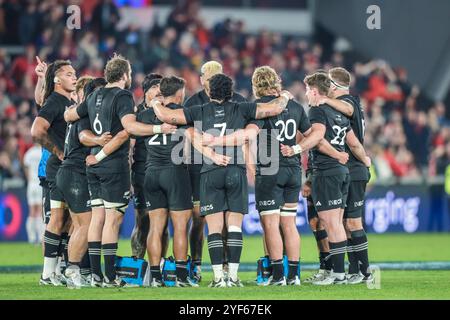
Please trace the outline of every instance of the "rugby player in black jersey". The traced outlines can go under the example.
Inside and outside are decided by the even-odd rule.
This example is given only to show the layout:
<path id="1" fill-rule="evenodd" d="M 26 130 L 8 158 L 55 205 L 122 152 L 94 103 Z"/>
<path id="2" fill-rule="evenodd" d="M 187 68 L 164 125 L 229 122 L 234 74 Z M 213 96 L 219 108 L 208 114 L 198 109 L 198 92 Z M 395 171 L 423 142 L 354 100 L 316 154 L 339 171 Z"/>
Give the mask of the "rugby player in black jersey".
<path id="1" fill-rule="evenodd" d="M 69 240 L 69 257 L 68 266 L 65 271 L 68 288 L 79 288 L 87 283 L 82 280 L 81 265 L 83 257 L 87 251 L 88 243 L 87 239 L 91 216 L 90 200 L 86 172 L 86 157 L 89 155 L 90 147 L 100 146 L 104 147 L 107 143 L 114 144 L 116 149 L 129 137 L 125 131 L 116 135 L 113 141 L 109 132 L 105 132 L 101 136 L 97 136 L 92 133 L 88 116 L 67 125 L 64 153 L 64 159 L 58 171 L 56 178 L 56 185 L 62 196 L 70 211 L 74 227 Z M 97 87 L 101 87 L 107 84 L 103 78 L 89 79 L 85 86 L 84 93 L 78 96 L 82 99 L 87 96 Z"/>
<path id="2" fill-rule="evenodd" d="M 238 277 L 238 271 L 242 247 L 242 225 L 243 215 L 248 212 L 248 199 L 246 169 L 241 148 L 235 147 L 215 148 L 214 152 L 227 156 L 232 159 L 225 168 L 205 158 L 201 170 L 200 195 L 201 215 L 205 217 L 208 227 L 208 245 L 214 277 L 210 287 L 243 286 Z M 244 130 L 249 131 L 241 135 L 245 138 L 257 126 L 248 123 L 253 120 L 280 114 L 285 108 L 291 96 L 288 92 L 282 92 L 280 97 L 266 103 L 238 103 L 230 101 L 232 94 L 232 80 L 224 74 L 218 74 L 209 79 L 210 97 L 210 102 L 201 106 L 173 110 L 163 106 L 158 102 L 153 102 L 153 107 L 157 116 L 160 120 L 173 124 L 193 124 L 199 132 L 206 131 L 215 136 L 224 136 L 227 131 Z M 224 214 L 226 210 L 226 224 L 228 231 L 227 241 L 229 262 L 229 276 L 226 284 L 223 278 L 223 240 L 221 232 L 224 226 Z"/>
<path id="3" fill-rule="evenodd" d="M 201 279 L 201 268 L 204 234 L 205 219 L 200 214 L 200 173 L 202 165 L 201 161 L 202 155 L 188 144 L 186 147 L 186 152 L 191 151 L 188 163 L 188 167 L 193 198 L 193 216 L 191 228 L 189 236 L 190 249 L 193 265 L 197 265 L 197 272 L 194 276 L 199 282 Z M 222 65 L 216 61 L 208 61 L 202 65 L 200 72 L 200 81 L 204 89 L 196 93 L 186 100 L 184 104 L 186 108 L 205 104 L 210 101 L 208 80 L 215 75 L 223 72 Z M 233 91 L 231 101 L 238 102 L 247 102 L 245 98 L 238 93 Z M 224 264 L 227 265 L 226 249 L 224 251 Z M 226 239 L 226 228 L 223 229 L 223 238 Z"/>
<path id="4" fill-rule="evenodd" d="M 316 148 L 312 150 L 313 160 L 312 191 L 312 198 L 320 219 L 324 224 L 328 236 L 330 249 L 330 258 L 333 264 L 333 273 L 328 277 L 312 283 L 318 285 L 343 284 L 347 283 L 344 265 L 347 239 L 342 220 L 348 192 L 349 180 L 348 168 Z M 305 77 L 306 93 L 310 106 L 309 117 L 312 127 L 312 133 L 297 145 L 291 146 L 282 145 L 281 149 L 284 156 L 293 156 L 314 147 L 324 138 L 338 151 L 345 151 L 345 142 L 349 147 L 351 152 L 367 166 L 370 166 L 370 160 L 366 155 L 363 147 L 354 133 L 347 118 L 342 114 L 326 104 L 321 104 L 322 99 L 326 97 L 330 89 L 330 79 L 321 72 Z"/>
<path id="5" fill-rule="evenodd" d="M 32 125 L 31 133 L 34 140 L 52 153 L 48 160 L 46 170 L 46 179 L 49 185 L 50 191 L 51 216 L 44 235 L 44 263 L 43 272 L 41 276 L 40 283 L 45 285 L 52 284 L 57 286 L 62 284 L 61 280 L 56 275 L 57 256 L 60 250 L 61 235 L 64 225 L 67 221 L 68 217 L 64 209 L 65 205 L 62 197 L 56 187 L 56 174 L 61 164 L 64 154 L 63 155 L 66 126 L 63 115 L 66 108 L 74 103 L 70 96 L 74 92 L 76 83 L 76 72 L 69 61 L 57 60 L 48 66 L 45 76 L 45 86 L 43 98 L 43 105 Z"/>
<path id="6" fill-rule="evenodd" d="M 285 110 L 278 116 L 264 119 L 264 124 L 258 138 L 258 151 L 257 168 L 255 189 L 256 203 L 264 228 L 264 235 L 273 270 L 269 285 L 300 285 L 300 280 L 297 274 L 300 255 L 300 239 L 296 225 L 296 218 L 298 202 L 301 185 L 301 175 L 300 156 L 292 157 L 285 157 L 281 154 L 279 144 L 296 145 L 296 137 L 298 132 L 304 136 L 309 135 L 311 126 L 303 107 L 291 99 Z M 280 95 L 281 89 L 281 80 L 275 71 L 267 65 L 256 69 L 253 74 L 252 79 L 253 92 L 257 98 L 256 102 L 267 102 Z M 335 158 L 342 163 L 347 162 L 348 156 L 345 152 L 338 152 L 323 139 L 319 146 L 321 151 Z M 289 270 L 287 280 L 283 274 L 283 242 L 288 260 Z"/>
<path id="7" fill-rule="evenodd" d="M 300 247 L 300 240 L 296 224 L 296 218 L 301 182 L 300 156 L 292 157 L 285 157 L 281 155 L 279 144 L 296 145 L 296 134 L 309 135 L 311 126 L 303 107 L 291 99 L 284 111 L 279 115 L 256 122 L 260 129 L 257 141 L 257 167 L 255 183 L 256 206 L 261 216 L 264 232 L 265 241 L 271 262 L 273 273 L 267 285 L 300 285 L 300 280 L 297 273 L 299 267 Z M 278 97 L 281 92 L 281 80 L 273 68 L 267 66 L 257 67 L 252 76 L 253 91 L 257 102 L 268 102 Z M 319 150 L 345 164 L 349 155 L 344 152 L 339 152 L 323 139 L 319 144 Z M 289 270 L 287 280 L 283 275 L 283 243 L 288 258 Z M 218 140 L 232 141 L 232 135 L 240 134 L 236 132 L 231 135 L 213 139 Z M 215 141 L 207 145 L 221 145 Z"/>
<path id="8" fill-rule="evenodd" d="M 149 219 L 145 202 L 144 188 L 145 174 L 145 165 L 147 157 L 147 150 L 145 142 L 145 137 L 135 137 L 131 139 L 131 143 L 133 150 L 133 163 L 131 167 L 132 174 L 131 181 L 133 188 L 135 212 L 135 224 L 131 236 L 131 241 L 132 255 L 142 259 L 145 256 L 147 244 L 147 238 L 149 231 Z M 142 88 L 144 93 L 144 101 L 135 108 L 136 117 L 138 118 L 140 113 L 145 111 L 150 107 L 150 103 L 154 98 L 163 100 L 159 87 L 162 75 L 154 73 L 149 73 L 145 78 L 142 84 Z M 169 239 L 168 228 L 166 228 L 163 234 L 162 251 L 163 258 L 167 251 L 168 243 Z"/>
<path id="9" fill-rule="evenodd" d="M 150 263 L 151 279 L 151 286 L 156 287 L 162 286 L 162 277 L 160 269 L 160 262 L 162 255 L 162 237 L 167 224 L 169 213 L 174 230 L 173 245 L 173 250 L 176 266 L 176 286 L 180 287 L 193 286 L 199 286 L 188 278 L 187 262 L 188 244 L 188 224 L 192 214 L 192 194 L 189 181 L 189 173 L 183 161 L 184 128 L 180 127 L 175 135 L 165 134 L 157 134 L 145 138 L 145 143 L 147 150 L 146 170 L 144 188 L 145 199 L 150 219 L 150 230 L 147 245 L 147 249 Z M 185 94 L 185 81 L 180 78 L 174 76 L 161 79 L 160 91 L 164 99 L 163 102 L 166 107 L 172 110 L 183 109 L 182 104 Z M 150 108 L 138 114 L 138 121 L 148 124 L 157 125 L 164 124 L 156 117 L 154 109 Z"/>
<path id="10" fill-rule="evenodd" d="M 92 157 L 88 157 L 87 164 L 90 165 L 87 172 L 92 211 L 92 217 L 88 235 L 88 244 L 92 273 L 92 286 L 116 287 L 125 284 L 116 276 L 115 263 L 119 231 L 130 197 L 129 138 L 117 150 L 113 152 L 97 147 L 91 149 Z M 130 135 L 140 136 L 163 132 L 168 134 L 177 128 L 171 125 L 153 126 L 137 122 L 134 112 L 134 103 L 131 92 L 127 90 L 131 84 L 131 66 L 128 60 L 119 55 L 114 55 L 107 63 L 105 69 L 106 86 L 95 91 L 80 105 L 76 108 L 67 110 L 64 116 L 67 121 L 75 121 L 88 115 L 92 132 L 98 136 L 109 131 L 113 137 L 124 129 Z M 105 278 L 103 279 L 100 262 L 101 258 L 101 253 L 103 253 L 105 265 Z"/>
<path id="11" fill-rule="evenodd" d="M 357 284 L 363 282 L 369 282 L 373 281 L 373 277 L 369 270 L 368 245 L 367 237 L 363 227 L 362 220 L 366 186 L 369 179 L 369 171 L 365 164 L 353 155 L 350 149 L 346 146 L 347 151 L 350 156 L 347 164 L 350 176 L 350 182 L 347 200 L 347 204 L 344 213 L 344 224 L 347 234 L 347 253 L 349 261 L 348 280 L 348 284 Z M 328 76 L 331 82 L 330 98 L 324 98 L 321 102 L 326 103 L 349 118 L 352 129 L 361 144 L 364 144 L 365 119 L 364 112 L 358 96 L 350 95 L 349 91 L 350 87 L 351 77 L 350 73 L 346 69 L 339 67 L 329 69 Z"/>

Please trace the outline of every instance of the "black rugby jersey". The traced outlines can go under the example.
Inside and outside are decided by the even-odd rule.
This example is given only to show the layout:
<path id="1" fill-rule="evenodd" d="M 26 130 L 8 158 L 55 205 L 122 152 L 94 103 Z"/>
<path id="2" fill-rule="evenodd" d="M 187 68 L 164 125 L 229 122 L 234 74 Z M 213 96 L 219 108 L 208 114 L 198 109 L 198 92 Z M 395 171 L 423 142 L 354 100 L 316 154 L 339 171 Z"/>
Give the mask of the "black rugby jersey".
<path id="1" fill-rule="evenodd" d="M 135 142 L 133 156 L 133 161 L 132 170 L 136 172 L 141 172 L 139 173 L 145 174 L 145 165 L 147 156 L 147 152 L 145 140 L 145 137 L 142 137 L 139 136 L 135 137 Z M 136 116 L 139 118 L 139 114 L 147 109 L 145 102 L 143 102 L 137 106 Z"/>
<path id="2" fill-rule="evenodd" d="M 86 101 L 77 108 L 77 112 L 80 117 L 89 116 L 90 126 L 92 131 L 95 135 L 100 136 L 106 132 L 110 132 L 113 137 L 118 133 L 124 129 L 121 123 L 121 119 L 128 114 L 134 114 L 134 102 L 131 92 L 117 87 L 109 88 L 98 88 L 88 97 Z M 89 167 L 89 169 L 96 173 L 116 173 L 125 172 L 129 170 L 128 158 L 129 154 L 129 140 L 122 144 L 118 149 L 96 165 Z M 91 148 L 91 154 L 96 154 L 103 148 L 100 146 Z"/>
<path id="3" fill-rule="evenodd" d="M 68 107 L 76 103 L 75 102 L 56 92 L 52 92 L 46 100 L 37 115 L 47 120 L 50 125 L 48 132 L 49 137 L 53 144 L 62 151 L 64 150 L 64 145 L 66 129 L 67 124 L 64 119 L 64 113 L 67 107 Z M 47 162 L 46 170 L 47 180 L 54 180 L 57 172 L 61 164 L 61 162 L 57 156 L 53 154 L 51 154 Z"/>
<path id="4" fill-rule="evenodd" d="M 79 138 L 79 134 L 84 130 L 90 130 L 90 125 L 88 116 L 81 119 L 72 123 L 69 123 L 67 127 L 64 152 L 64 159 L 60 167 L 65 167 L 70 168 L 79 173 L 84 174 L 86 173 L 86 167 L 85 160 L 90 152 L 90 148 L 85 146 L 80 142 Z"/>
<path id="5" fill-rule="evenodd" d="M 183 105 L 186 109 L 194 106 L 203 105 L 210 102 L 210 97 L 206 94 L 205 90 L 201 90 L 193 95 L 185 101 Z M 194 161 L 202 160 L 202 156 L 191 144 L 190 160 L 189 164 L 194 164 L 194 167 L 201 168 L 201 164 L 195 164 Z M 236 92 L 233 92 L 232 98 L 230 100 L 234 102 L 248 102 L 243 96 Z"/>
<path id="6" fill-rule="evenodd" d="M 361 104 L 358 96 L 348 95 L 343 95 L 336 98 L 346 102 L 352 105 L 354 110 L 352 116 L 348 118 L 350 121 L 351 127 L 356 136 L 362 145 L 364 144 L 365 121 L 363 108 Z M 369 178 L 368 170 L 362 162 L 355 157 L 348 146 L 346 144 L 346 151 L 349 155 L 349 160 L 347 164 L 350 174 L 352 180 L 355 181 L 368 180 Z"/>
<path id="7" fill-rule="evenodd" d="M 258 153 L 257 162 L 258 168 L 273 166 L 275 162 L 279 162 L 279 166 L 293 166 L 300 167 L 300 154 L 290 157 L 284 157 L 281 152 L 280 143 L 285 145 L 292 146 L 296 144 L 296 135 L 299 130 L 303 134 L 311 128 L 309 120 L 303 107 L 293 100 L 289 100 L 288 104 L 281 114 L 268 118 L 262 120 L 262 130 L 258 136 Z M 257 103 L 267 103 L 278 97 L 274 96 L 267 96 L 256 100 Z M 277 155 L 271 155 L 272 148 L 277 151 Z"/>
<path id="8" fill-rule="evenodd" d="M 326 129 L 324 138 L 338 151 L 341 152 L 345 151 L 345 140 L 347 132 L 351 130 L 350 121 L 341 113 L 326 104 L 311 107 L 309 111 L 309 118 L 311 124 L 319 123 L 325 125 Z M 340 164 L 338 160 L 331 157 L 321 152 L 316 147 L 312 149 L 311 155 L 313 174 L 317 173 L 331 175 L 341 173 L 348 173 L 348 168 L 344 165 Z"/>
<path id="9" fill-rule="evenodd" d="M 220 104 L 216 102 L 210 102 L 201 106 L 196 106 L 189 108 L 184 108 L 184 113 L 188 124 L 201 124 L 201 128 L 197 127 L 199 131 L 207 132 L 215 136 L 222 136 L 230 134 L 239 129 L 244 129 L 249 122 L 255 119 L 257 106 L 257 103 L 239 103 L 228 101 Z M 224 154 L 231 157 L 231 161 L 229 165 L 237 165 L 245 168 L 245 163 L 241 146 L 235 147 L 214 147 L 216 153 Z M 204 162 L 202 166 L 201 172 L 205 172 L 216 169 L 220 167 L 212 163 L 210 164 Z"/>
<path id="10" fill-rule="evenodd" d="M 145 167 L 146 169 L 150 167 L 153 169 L 157 168 L 170 167 L 178 165 L 183 165 L 184 130 L 186 129 L 186 126 L 179 126 L 177 130 L 174 134 L 165 134 L 161 133 L 146 137 L 145 138 L 145 146 L 147 151 L 147 155 Z M 163 123 L 157 117 L 152 107 L 139 113 L 137 120 L 143 123 L 155 125 L 160 125 Z M 166 105 L 166 107 L 174 110 L 184 108 L 180 105 L 172 103 Z"/>

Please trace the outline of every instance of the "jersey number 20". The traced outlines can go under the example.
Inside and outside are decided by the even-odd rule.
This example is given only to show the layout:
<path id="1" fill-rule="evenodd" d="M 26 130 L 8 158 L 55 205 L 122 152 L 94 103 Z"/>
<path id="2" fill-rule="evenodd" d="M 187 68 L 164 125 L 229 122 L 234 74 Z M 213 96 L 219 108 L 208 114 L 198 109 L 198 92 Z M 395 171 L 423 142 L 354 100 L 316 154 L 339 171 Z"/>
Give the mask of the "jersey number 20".
<path id="1" fill-rule="evenodd" d="M 293 139 L 296 135 L 296 123 L 293 119 L 289 119 L 285 122 L 282 120 L 278 120 L 275 124 L 276 127 L 279 127 L 281 124 L 281 128 L 280 132 L 276 138 L 277 140 L 282 142 L 286 139 L 291 140 L 289 139 Z"/>

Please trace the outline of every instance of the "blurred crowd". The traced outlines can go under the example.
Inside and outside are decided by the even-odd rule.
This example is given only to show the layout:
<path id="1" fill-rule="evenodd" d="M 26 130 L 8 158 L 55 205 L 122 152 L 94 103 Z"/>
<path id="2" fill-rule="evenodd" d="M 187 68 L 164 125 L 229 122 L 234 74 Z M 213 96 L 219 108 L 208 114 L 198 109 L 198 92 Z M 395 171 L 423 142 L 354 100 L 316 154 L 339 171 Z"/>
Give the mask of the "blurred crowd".
<path id="1" fill-rule="evenodd" d="M 69 30 L 66 26 L 66 1 L 0 1 L 0 93 L 0 178 L 23 177 L 23 155 L 33 143 L 30 134 L 30 128 L 37 111 L 34 101 L 36 55 L 48 63 L 58 59 L 70 59 L 79 75 L 88 74 L 101 77 L 105 61 L 116 51 L 132 61 L 134 83 L 132 88 L 136 103 L 141 102 L 143 94 L 140 85 L 146 72 L 159 72 L 163 74 L 175 74 L 187 79 L 187 97 L 200 89 L 199 68 L 206 60 L 217 60 L 223 64 L 225 73 L 233 77 L 236 91 L 252 100 L 251 77 L 255 66 L 270 65 L 280 73 L 285 88 L 293 93 L 307 109 L 302 81 L 305 75 L 319 69 L 327 69 L 333 66 L 344 66 L 353 73 L 352 93 L 360 95 L 366 112 L 366 147 L 373 161 L 377 181 L 390 181 L 399 178 L 417 178 L 442 175 L 450 162 L 450 122 L 445 116 L 445 106 L 441 103 L 434 103 L 425 98 L 418 87 L 408 82 L 407 70 L 393 67 L 381 60 L 355 61 L 344 52 L 325 52 L 319 40 L 300 38 L 262 30 L 257 35 L 245 32 L 245 22 L 226 19 L 207 29 L 199 14 L 199 3 L 195 1 L 184 1 L 173 9 L 166 21 L 157 21 L 148 32 L 131 25 L 123 30 L 116 29 L 121 13 L 112 0 L 94 1 L 78 1 L 82 9 L 81 29 Z M 23 48 L 22 53 L 7 52 L 2 45 Z"/>

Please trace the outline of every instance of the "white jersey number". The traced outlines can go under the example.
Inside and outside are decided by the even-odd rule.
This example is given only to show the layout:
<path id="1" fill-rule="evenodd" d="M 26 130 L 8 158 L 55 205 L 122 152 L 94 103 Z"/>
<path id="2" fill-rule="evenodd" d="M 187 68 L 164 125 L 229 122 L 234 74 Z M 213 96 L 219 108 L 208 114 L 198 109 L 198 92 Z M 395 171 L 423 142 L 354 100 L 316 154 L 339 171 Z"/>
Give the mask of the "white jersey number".
<path id="1" fill-rule="evenodd" d="M 340 127 L 336 125 L 332 126 L 333 130 L 336 134 L 336 135 L 330 143 L 333 145 L 341 145 L 341 146 L 345 144 L 345 140 L 347 132 L 346 131 L 347 128 L 345 127 Z"/>
<path id="2" fill-rule="evenodd" d="M 291 139 L 295 137 L 297 129 L 296 126 L 296 122 L 292 119 L 290 119 L 285 122 L 282 120 L 276 121 L 275 126 L 279 127 L 281 124 L 281 129 L 279 135 L 275 138 L 279 141 L 282 142 L 286 139 L 290 140 Z"/>
<path id="3" fill-rule="evenodd" d="M 226 127 L 226 123 L 220 123 L 218 124 L 214 124 L 214 128 L 220 128 L 221 132 L 220 131 L 220 136 L 224 136 L 225 135 Z"/>
<path id="4" fill-rule="evenodd" d="M 99 114 L 97 113 L 96 117 L 93 123 L 93 128 L 95 132 L 99 135 L 101 135 L 103 130 L 102 127 L 102 125 L 98 117 L 99 117 Z"/>
<path id="5" fill-rule="evenodd" d="M 154 141 L 158 139 L 159 135 L 160 134 L 155 134 L 157 135 L 153 135 L 151 139 L 149 140 L 148 144 L 151 145 L 161 145 L 161 142 L 159 141 Z M 162 145 L 167 145 L 167 135 L 162 133 L 163 139 Z"/>

